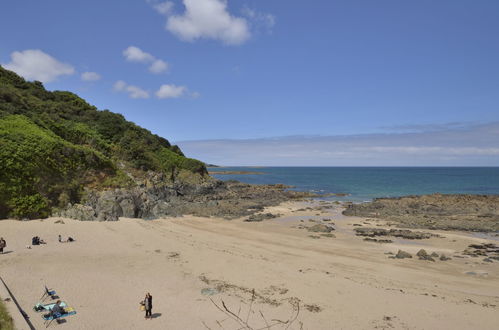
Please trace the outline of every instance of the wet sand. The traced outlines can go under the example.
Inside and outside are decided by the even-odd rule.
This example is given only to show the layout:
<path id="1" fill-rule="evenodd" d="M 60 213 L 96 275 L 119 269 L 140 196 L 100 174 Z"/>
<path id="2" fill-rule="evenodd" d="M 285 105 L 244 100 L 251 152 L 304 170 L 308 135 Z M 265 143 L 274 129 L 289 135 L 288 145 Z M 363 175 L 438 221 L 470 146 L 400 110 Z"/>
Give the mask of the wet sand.
<path id="1" fill-rule="evenodd" d="M 147 221 L 136 219 L 122 219 L 117 222 L 86 222 L 56 218 L 24 222 L 9 220 L 0 220 L 0 235 L 7 239 L 9 254 L 0 255 L 0 274 L 37 329 L 44 327 L 41 317 L 31 309 L 42 294 L 44 284 L 56 290 L 61 299 L 77 310 L 77 314 L 56 327 L 62 329 L 208 329 L 238 329 L 242 325 L 215 307 L 223 300 L 228 308 L 254 328 L 260 328 L 276 319 L 283 321 L 294 319 L 299 305 L 299 314 L 288 329 L 342 329 L 496 329 L 499 322 L 499 262 L 486 263 L 480 258 L 455 258 L 471 243 L 498 243 L 462 232 L 429 231 L 442 236 L 418 241 L 399 239 L 389 244 L 367 242 L 353 234 L 354 225 L 386 227 L 383 221 L 367 221 L 363 218 L 341 216 L 341 209 L 314 209 L 321 204 L 286 203 L 264 211 L 282 214 L 279 218 L 251 223 L 238 220 L 186 217 Z M 416 259 L 391 259 L 387 253 L 401 249 L 414 254 L 421 248 L 450 256 L 453 260 L 430 262 Z M 336 230 L 332 232 L 336 238 L 325 237 L 297 227 L 312 225 L 325 218 L 331 218 Z M 153 295 L 153 319 L 146 321 L 138 306 L 146 291 Z M 26 248 L 35 234 L 44 238 L 48 244 Z M 75 243 L 57 243 L 57 234 L 77 238 Z M 252 289 L 256 295 L 252 304 Z"/>

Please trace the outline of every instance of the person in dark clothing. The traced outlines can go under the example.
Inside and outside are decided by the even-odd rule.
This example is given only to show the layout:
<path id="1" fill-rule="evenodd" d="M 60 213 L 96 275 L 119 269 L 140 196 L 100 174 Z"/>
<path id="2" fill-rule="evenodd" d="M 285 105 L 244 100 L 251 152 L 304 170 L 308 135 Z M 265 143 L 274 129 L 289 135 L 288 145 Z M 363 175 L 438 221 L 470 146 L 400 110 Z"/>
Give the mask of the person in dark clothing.
<path id="1" fill-rule="evenodd" d="M 57 317 L 64 314 L 65 312 L 64 308 L 60 306 L 61 302 L 59 299 L 54 306 L 51 309 L 49 313 L 44 316 L 47 317 Z"/>
<path id="2" fill-rule="evenodd" d="M 147 293 L 144 300 L 145 312 L 145 319 L 149 318 L 150 320 L 152 317 L 152 295 L 151 297 L 150 293 Z"/>
<path id="3" fill-rule="evenodd" d="M 0 253 L 4 254 L 2 253 L 5 251 L 3 251 L 6 246 L 7 245 L 5 239 L 4 241 L 3 237 L 0 237 Z"/>

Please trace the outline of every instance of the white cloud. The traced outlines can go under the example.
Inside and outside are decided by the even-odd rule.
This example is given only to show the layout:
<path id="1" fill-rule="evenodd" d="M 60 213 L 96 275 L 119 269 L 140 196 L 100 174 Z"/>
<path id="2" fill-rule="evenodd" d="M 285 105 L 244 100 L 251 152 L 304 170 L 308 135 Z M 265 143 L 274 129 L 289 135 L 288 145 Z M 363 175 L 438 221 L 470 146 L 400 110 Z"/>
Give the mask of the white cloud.
<path id="1" fill-rule="evenodd" d="M 155 92 L 157 98 L 161 99 L 172 98 L 177 98 L 183 96 L 184 94 L 187 90 L 185 86 L 177 86 L 173 84 L 163 84 L 159 89 L 156 93 Z"/>
<path id="2" fill-rule="evenodd" d="M 165 61 L 157 59 L 150 65 L 149 70 L 151 72 L 156 74 L 164 72 L 168 69 L 168 65 Z"/>
<path id="3" fill-rule="evenodd" d="M 168 18 L 167 20 L 166 29 L 181 39 L 187 41 L 193 41 L 202 38 L 219 40 L 230 45 L 236 45 L 244 43 L 251 35 L 246 19 L 232 16 L 227 10 L 227 0 L 183 0 L 185 11 L 182 15 L 172 15 L 167 13 Z"/>
<path id="4" fill-rule="evenodd" d="M 132 62 L 138 62 L 147 64 L 150 63 L 149 70 L 151 72 L 157 74 L 167 71 L 168 67 L 169 67 L 168 63 L 162 60 L 157 58 L 149 53 L 145 52 L 139 48 L 134 46 L 130 46 L 122 52 L 126 60 Z"/>
<path id="5" fill-rule="evenodd" d="M 119 80 L 113 85 L 113 89 L 118 92 L 123 92 L 127 93 L 130 98 L 137 99 L 145 99 L 150 97 L 149 92 L 146 91 L 137 86 L 132 85 L 128 85 L 125 81 Z"/>
<path id="6" fill-rule="evenodd" d="M 81 75 L 81 79 L 84 81 L 96 81 L 101 79 L 101 77 L 98 73 L 94 72 L 83 72 Z"/>
<path id="7" fill-rule="evenodd" d="M 123 55 L 124 55 L 127 61 L 135 62 L 139 62 L 146 63 L 151 62 L 155 60 L 155 57 L 148 53 L 143 51 L 139 48 L 134 46 L 129 46 L 128 48 L 123 51 Z"/>
<path id="8" fill-rule="evenodd" d="M 1 64 L 7 69 L 15 72 L 22 76 L 28 80 L 37 80 L 46 83 L 56 80 L 59 77 L 65 75 L 70 75 L 75 73 L 74 69 L 71 65 L 61 62 L 40 50 L 34 50 L 29 50 L 11 52 L 11 63 Z"/>

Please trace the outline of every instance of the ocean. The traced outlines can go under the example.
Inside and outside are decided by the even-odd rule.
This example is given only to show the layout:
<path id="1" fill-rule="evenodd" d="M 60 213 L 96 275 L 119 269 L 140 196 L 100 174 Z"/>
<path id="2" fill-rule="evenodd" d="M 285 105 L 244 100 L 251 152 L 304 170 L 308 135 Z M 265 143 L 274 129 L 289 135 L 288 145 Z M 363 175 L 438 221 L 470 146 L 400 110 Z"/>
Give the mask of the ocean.
<path id="1" fill-rule="evenodd" d="M 250 167 L 222 167 L 218 168 L 209 168 L 209 172 L 226 171 L 242 171 L 261 172 L 261 174 L 213 174 L 217 179 L 226 180 L 236 180 L 247 183 L 258 184 L 273 184 L 280 183 L 293 186 L 295 190 L 316 192 L 322 194 L 335 193 L 348 194 L 343 197 L 331 197 L 327 199 L 358 202 L 371 200 L 378 197 L 393 197 L 437 193 L 449 194 L 453 193 L 466 194 L 492 194 L 499 195 L 499 167 L 264 167 L 260 168 Z"/>

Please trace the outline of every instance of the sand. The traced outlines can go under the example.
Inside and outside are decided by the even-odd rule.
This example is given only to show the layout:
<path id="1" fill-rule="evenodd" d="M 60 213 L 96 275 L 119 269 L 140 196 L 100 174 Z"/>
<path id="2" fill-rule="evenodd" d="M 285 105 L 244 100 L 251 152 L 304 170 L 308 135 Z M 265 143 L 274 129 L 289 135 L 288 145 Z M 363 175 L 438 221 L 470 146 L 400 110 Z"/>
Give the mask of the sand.
<path id="1" fill-rule="evenodd" d="M 295 211 L 304 207 L 303 203 L 285 203 L 265 211 L 283 214 L 280 218 L 255 223 L 189 216 L 149 221 L 134 219 L 122 219 L 117 222 L 86 222 L 57 218 L 24 222 L 11 220 L 0 220 L 0 235 L 7 239 L 9 253 L 0 256 L 0 274 L 36 328 L 43 328 L 42 318 L 31 309 L 42 294 L 44 285 L 56 290 L 61 299 L 77 310 L 77 315 L 67 318 L 66 323 L 51 326 L 64 329 L 238 329 L 242 326 L 216 307 L 225 303 L 228 308 L 255 329 L 281 321 L 294 320 L 289 329 L 497 329 L 499 325 L 499 262 L 487 263 L 480 258 L 454 258 L 449 261 L 432 262 L 413 259 L 391 259 L 387 253 L 402 249 L 414 254 L 422 247 L 429 252 L 445 253 L 450 256 L 465 249 L 468 244 L 495 241 L 474 237 L 470 233 L 434 231 L 443 237 L 417 241 L 398 240 L 390 244 L 366 242 L 353 234 L 354 223 L 362 224 L 366 219 L 340 216 L 340 209 L 325 211 L 310 210 Z M 298 229 L 296 225 L 311 225 L 308 219 L 334 218 L 336 238 L 324 237 L 313 239 L 305 229 Z M 153 295 L 153 320 L 145 320 L 138 304 L 147 291 Z M 26 248 L 35 234 L 41 236 L 48 244 Z M 74 243 L 57 243 L 57 234 L 77 238 Z M 257 296 L 252 303 L 252 289 Z M 18 322 L 18 329 L 27 328 Z M 384 224 L 372 221 L 372 226 Z M 271 329 L 285 329 L 285 325 Z"/>

